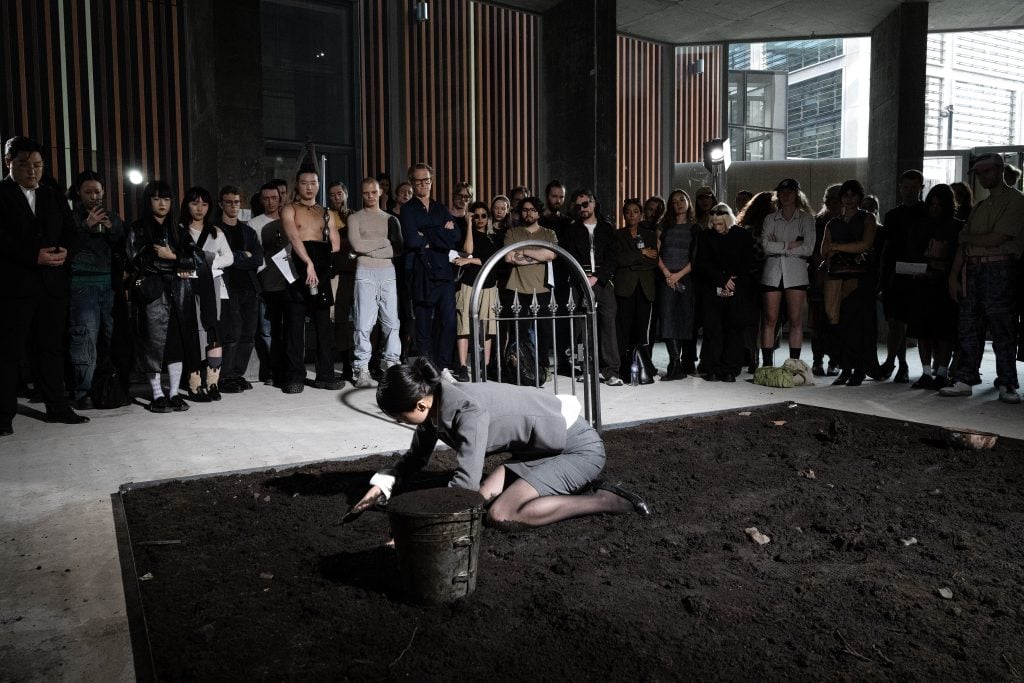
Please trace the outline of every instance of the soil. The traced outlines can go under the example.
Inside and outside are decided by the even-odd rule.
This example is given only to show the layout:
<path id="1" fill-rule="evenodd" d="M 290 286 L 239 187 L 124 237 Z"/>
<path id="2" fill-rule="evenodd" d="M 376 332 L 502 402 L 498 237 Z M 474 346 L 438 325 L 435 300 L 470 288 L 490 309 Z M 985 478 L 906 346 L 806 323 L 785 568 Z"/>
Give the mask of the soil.
<path id="1" fill-rule="evenodd" d="M 341 515 L 365 492 L 369 476 L 388 459 L 379 457 L 286 470 L 177 482 L 132 490 L 123 494 L 138 576 L 153 575 L 139 584 L 158 679 L 558 680 L 815 679 L 1021 680 L 1024 659 L 1024 442 L 1002 439 L 991 452 L 949 450 L 936 427 L 806 407 L 779 405 L 747 413 L 672 420 L 605 432 L 609 477 L 645 494 L 656 514 L 646 520 L 636 515 L 587 517 L 523 533 L 484 529 L 476 592 L 464 600 L 440 607 L 418 607 L 403 600 L 385 513 L 372 511 L 341 527 Z M 453 464 L 449 454 L 439 454 L 417 486 L 443 485 Z M 761 546 L 745 531 L 753 526 L 771 541 Z"/>

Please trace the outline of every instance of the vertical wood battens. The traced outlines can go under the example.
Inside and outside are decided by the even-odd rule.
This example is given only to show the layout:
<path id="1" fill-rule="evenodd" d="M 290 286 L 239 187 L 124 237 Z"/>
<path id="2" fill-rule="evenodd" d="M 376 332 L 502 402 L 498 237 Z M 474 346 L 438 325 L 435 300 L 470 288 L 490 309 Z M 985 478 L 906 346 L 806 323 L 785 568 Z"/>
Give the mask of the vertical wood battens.
<path id="1" fill-rule="evenodd" d="M 627 198 L 638 197 L 642 201 L 650 196 L 660 194 L 663 189 L 662 156 L 661 87 L 660 46 L 650 42 L 622 36 L 617 37 L 617 130 L 616 141 L 619 163 L 616 182 L 616 205 L 612 214 L 618 216 L 618 209 Z"/>
<path id="2" fill-rule="evenodd" d="M 690 46 L 676 48 L 676 58 L 675 63 L 677 142 L 675 155 L 677 163 L 696 162 L 702 159 L 702 146 L 704 141 L 720 136 L 725 131 L 721 131 L 722 67 L 725 53 L 722 45 L 709 46 Z M 703 60 L 703 73 L 692 73 L 699 60 Z"/>

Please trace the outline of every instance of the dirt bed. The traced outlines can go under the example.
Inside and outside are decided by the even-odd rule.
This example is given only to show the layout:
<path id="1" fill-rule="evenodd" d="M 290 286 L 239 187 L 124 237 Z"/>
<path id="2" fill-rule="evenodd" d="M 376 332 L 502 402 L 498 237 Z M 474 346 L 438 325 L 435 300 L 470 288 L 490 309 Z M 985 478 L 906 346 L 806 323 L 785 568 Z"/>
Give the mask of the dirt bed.
<path id="1" fill-rule="evenodd" d="M 484 529 L 476 594 L 446 607 L 416 607 L 401 600 L 395 552 L 382 546 L 388 535 L 387 515 L 371 511 L 345 527 L 336 525 L 384 457 L 290 470 L 203 479 L 136 489 L 123 495 L 138 576 L 152 575 L 140 585 L 156 674 L 159 679 L 559 680 L 810 679 L 1022 680 L 1024 665 L 1024 443 L 1002 439 L 991 453 L 949 450 L 935 427 L 785 404 L 743 414 L 674 420 L 607 432 L 608 476 L 645 493 L 656 513 L 647 520 L 634 515 L 583 518 L 520 534 Z M 419 483 L 444 485 L 453 460 L 442 454 Z M 771 541 L 761 546 L 744 530 L 754 527 Z"/>

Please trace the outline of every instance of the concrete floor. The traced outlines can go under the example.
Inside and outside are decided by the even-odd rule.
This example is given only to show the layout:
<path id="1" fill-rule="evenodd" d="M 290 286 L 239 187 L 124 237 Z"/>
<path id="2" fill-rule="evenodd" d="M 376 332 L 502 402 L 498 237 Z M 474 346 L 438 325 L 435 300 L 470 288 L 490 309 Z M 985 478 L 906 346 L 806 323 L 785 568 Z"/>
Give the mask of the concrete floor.
<path id="1" fill-rule="evenodd" d="M 38 405 L 23 405 L 12 436 L 0 440 L 0 680 L 130 681 L 134 675 L 110 497 L 120 484 L 341 458 L 406 448 L 411 431 L 384 418 L 376 410 L 373 390 L 316 391 L 308 387 L 302 395 L 288 396 L 261 384 L 255 390 L 178 414 L 152 415 L 138 406 L 88 413 L 93 421 L 80 427 L 42 423 Z M 756 405 L 784 400 L 939 425 L 972 427 L 1024 439 L 1024 407 L 999 404 L 990 383 L 994 375 L 994 360 L 989 350 L 982 368 L 985 383 L 969 399 L 945 399 L 901 385 L 868 382 L 860 388 L 820 386 L 785 390 L 767 389 L 742 380 L 734 384 L 708 383 L 696 378 L 641 387 L 602 388 L 604 426 L 647 419 Z M 664 354 L 659 346 L 655 361 L 664 368 Z"/>

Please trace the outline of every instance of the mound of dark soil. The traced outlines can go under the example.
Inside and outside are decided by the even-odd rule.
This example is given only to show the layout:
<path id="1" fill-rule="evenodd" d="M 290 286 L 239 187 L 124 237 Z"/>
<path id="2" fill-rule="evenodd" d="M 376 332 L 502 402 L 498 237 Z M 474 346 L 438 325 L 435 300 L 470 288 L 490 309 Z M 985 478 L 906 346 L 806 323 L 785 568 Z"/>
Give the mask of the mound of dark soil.
<path id="1" fill-rule="evenodd" d="M 136 489 L 123 494 L 138 576 L 153 577 L 139 583 L 157 678 L 166 679 L 305 679 L 520 680 L 824 679 L 1020 680 L 1024 657 L 1024 443 L 1002 439 L 991 453 L 947 450 L 937 428 L 805 407 L 773 407 L 751 413 L 675 420 L 607 432 L 608 476 L 645 493 L 656 512 L 649 520 L 634 515 L 581 518 L 527 533 L 484 530 L 476 594 L 444 607 L 417 607 L 401 600 L 394 550 L 381 546 L 388 538 L 387 515 L 370 511 L 350 525 L 337 525 L 385 457 L 284 471 L 209 478 Z M 443 485 L 453 461 L 442 454 L 418 484 Z M 752 527 L 771 539 L 762 546 L 752 540 Z"/>

